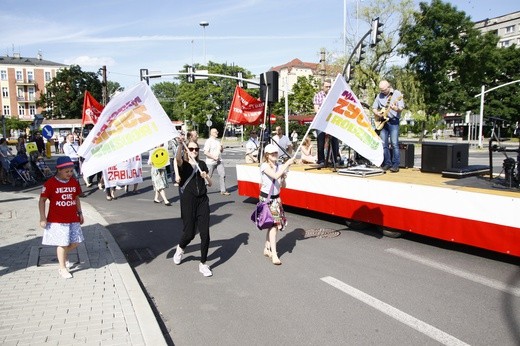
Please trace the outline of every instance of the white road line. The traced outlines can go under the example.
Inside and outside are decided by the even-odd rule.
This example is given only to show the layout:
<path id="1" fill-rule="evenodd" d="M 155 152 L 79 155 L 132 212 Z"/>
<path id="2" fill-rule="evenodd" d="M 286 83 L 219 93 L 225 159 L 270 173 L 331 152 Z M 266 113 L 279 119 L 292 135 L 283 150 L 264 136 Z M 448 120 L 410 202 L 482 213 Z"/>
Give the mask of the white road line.
<path id="1" fill-rule="evenodd" d="M 321 278 L 321 280 L 338 289 L 358 300 L 372 307 L 404 324 L 445 345 L 469 345 L 464 342 L 408 314 L 363 292 L 353 287 L 348 285 L 343 282 L 332 277 L 329 276 Z"/>
<path id="2" fill-rule="evenodd" d="M 393 254 L 413 261 L 460 277 L 491 288 L 495 289 L 520 297 L 520 288 L 510 286 L 505 283 L 461 270 L 453 267 L 430 260 L 424 258 L 395 248 L 392 248 L 384 250 Z"/>

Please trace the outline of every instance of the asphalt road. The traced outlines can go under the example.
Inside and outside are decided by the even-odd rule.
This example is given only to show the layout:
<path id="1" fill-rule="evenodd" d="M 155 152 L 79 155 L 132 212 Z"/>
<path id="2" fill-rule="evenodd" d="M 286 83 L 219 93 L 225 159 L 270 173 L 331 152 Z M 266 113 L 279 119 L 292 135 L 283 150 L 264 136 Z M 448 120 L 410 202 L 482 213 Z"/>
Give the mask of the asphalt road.
<path id="1" fill-rule="evenodd" d="M 262 253 L 266 234 L 256 229 L 248 218 L 256 201 L 237 195 L 234 165 L 242 159 L 241 148 L 232 148 L 225 151 L 226 173 L 231 196 L 221 196 L 216 185 L 210 189 L 211 218 L 211 242 L 208 261 L 215 276 L 206 279 L 197 271 L 200 252 L 198 236 L 188 248 L 180 266 L 173 265 L 172 256 L 182 230 L 177 188 L 170 186 L 167 195 L 174 206 L 154 205 L 148 166 L 144 168 L 146 180 L 139 186 L 140 194 L 132 195 L 118 191 L 119 199 L 110 202 L 105 200 L 104 193 L 94 188 L 86 189 L 88 195 L 85 200 L 95 206 L 110 224 L 109 229 L 130 262 L 162 321 L 165 334 L 169 342 L 176 345 L 261 345 L 274 344 L 297 345 L 350 345 L 373 344 L 396 345 L 520 345 L 520 270 L 518 259 L 411 235 L 399 239 L 385 238 L 375 229 L 357 230 L 348 229 L 342 220 L 293 208 L 287 210 L 289 226 L 279 237 L 278 248 L 282 266 L 274 266 Z M 487 164 L 487 151 L 470 154 L 470 164 Z M 330 232 L 325 238 L 314 237 L 318 230 Z M 503 158 L 498 157 L 494 166 L 500 171 Z M 420 158 L 416 157 L 416 166 L 420 166 Z"/>

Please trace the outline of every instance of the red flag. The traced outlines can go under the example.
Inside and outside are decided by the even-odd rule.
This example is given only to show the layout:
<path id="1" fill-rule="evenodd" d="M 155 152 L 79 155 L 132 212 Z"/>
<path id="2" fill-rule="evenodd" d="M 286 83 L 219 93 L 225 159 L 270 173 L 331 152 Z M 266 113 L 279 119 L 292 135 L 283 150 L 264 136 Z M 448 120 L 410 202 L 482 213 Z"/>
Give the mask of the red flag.
<path id="1" fill-rule="evenodd" d="M 228 116 L 227 122 L 239 125 L 258 125 L 262 123 L 265 103 L 248 94 L 245 90 L 237 86 L 233 97 Z"/>
<path id="2" fill-rule="evenodd" d="M 85 91 L 84 101 L 83 106 L 82 121 L 82 125 L 89 124 L 96 124 L 98 119 L 101 114 L 104 107 L 87 91 Z"/>

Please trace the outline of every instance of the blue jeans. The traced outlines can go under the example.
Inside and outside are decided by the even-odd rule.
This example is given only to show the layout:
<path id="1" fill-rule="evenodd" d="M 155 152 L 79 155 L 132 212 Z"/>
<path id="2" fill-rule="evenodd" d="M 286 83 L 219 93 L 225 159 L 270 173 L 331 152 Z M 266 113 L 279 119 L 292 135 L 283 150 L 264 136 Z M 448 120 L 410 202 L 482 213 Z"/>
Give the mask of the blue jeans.
<path id="1" fill-rule="evenodd" d="M 398 140 L 399 136 L 399 119 L 393 118 L 388 121 L 380 132 L 380 137 L 383 142 L 384 157 L 383 166 L 389 166 L 394 168 L 398 168 L 400 164 L 400 153 Z M 392 144 L 392 154 L 391 156 L 389 145 Z"/>

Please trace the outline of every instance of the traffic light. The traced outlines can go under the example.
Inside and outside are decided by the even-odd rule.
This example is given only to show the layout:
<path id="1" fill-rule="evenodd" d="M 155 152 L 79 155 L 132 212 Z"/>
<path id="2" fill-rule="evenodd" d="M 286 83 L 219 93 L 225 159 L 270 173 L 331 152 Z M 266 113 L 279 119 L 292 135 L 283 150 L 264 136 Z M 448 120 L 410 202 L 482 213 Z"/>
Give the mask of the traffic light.
<path id="1" fill-rule="evenodd" d="M 365 58 L 364 53 L 365 55 L 365 44 L 363 43 L 361 43 L 358 47 L 356 51 L 356 59 L 358 63 Z"/>
<path id="2" fill-rule="evenodd" d="M 147 77 L 148 75 L 148 69 L 140 69 L 140 79 L 141 81 L 145 80 L 148 85 L 149 83 L 149 78 Z"/>
<path id="3" fill-rule="evenodd" d="M 187 66 L 187 83 L 194 83 L 195 81 L 194 70 L 193 66 Z"/>
<path id="4" fill-rule="evenodd" d="M 242 72 L 238 72 L 237 74 L 238 78 L 238 85 L 240 88 L 244 88 L 243 74 Z"/>
<path id="5" fill-rule="evenodd" d="M 383 24 L 379 22 L 379 17 L 378 17 L 372 20 L 372 26 L 370 38 L 370 44 L 373 48 L 381 39 L 382 32 L 381 26 L 382 28 Z"/>
<path id="6" fill-rule="evenodd" d="M 349 63 L 348 63 L 345 69 L 345 75 L 344 75 L 346 82 L 349 82 L 352 77 L 354 70 L 353 66 Z"/>

